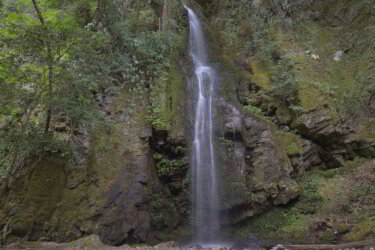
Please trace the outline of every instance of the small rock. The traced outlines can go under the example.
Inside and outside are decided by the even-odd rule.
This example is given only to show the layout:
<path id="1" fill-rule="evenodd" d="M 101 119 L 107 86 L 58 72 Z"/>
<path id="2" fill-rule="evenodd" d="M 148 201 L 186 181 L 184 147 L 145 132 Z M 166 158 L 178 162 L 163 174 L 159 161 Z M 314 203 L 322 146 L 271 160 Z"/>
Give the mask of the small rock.
<path id="1" fill-rule="evenodd" d="M 235 242 L 231 248 L 232 249 L 246 249 L 259 250 L 260 248 L 260 244 L 256 237 L 250 237 L 248 238 L 240 239 Z"/>
<path id="2" fill-rule="evenodd" d="M 312 58 L 315 60 L 317 60 L 321 57 L 320 56 L 316 54 L 312 54 L 311 57 Z"/>
<path id="3" fill-rule="evenodd" d="M 242 125 L 241 119 L 242 120 L 241 112 L 233 105 L 223 100 L 225 99 L 221 99 L 220 102 L 220 106 L 222 107 L 225 114 L 225 130 L 230 131 L 241 131 Z"/>
<path id="4" fill-rule="evenodd" d="M 334 58 L 333 56 L 333 60 L 337 62 L 340 61 L 341 61 L 342 57 L 344 53 L 344 51 L 340 50 L 336 52 Z"/>
<path id="5" fill-rule="evenodd" d="M 286 126 L 285 125 L 282 129 L 285 131 L 289 132 L 291 130 L 290 127 Z"/>

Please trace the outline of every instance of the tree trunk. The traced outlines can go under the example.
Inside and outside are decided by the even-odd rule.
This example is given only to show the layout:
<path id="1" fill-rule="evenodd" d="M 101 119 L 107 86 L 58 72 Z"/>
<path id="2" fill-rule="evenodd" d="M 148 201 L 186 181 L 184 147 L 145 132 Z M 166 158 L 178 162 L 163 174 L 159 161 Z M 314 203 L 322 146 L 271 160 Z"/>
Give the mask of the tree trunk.
<path id="1" fill-rule="evenodd" d="M 52 92 L 53 68 L 53 60 L 51 52 L 50 46 L 48 46 L 48 51 L 49 57 L 48 64 L 48 86 L 47 95 L 50 99 L 52 96 Z M 47 108 L 47 115 L 46 119 L 45 128 L 44 132 L 48 134 L 49 130 L 52 114 L 51 107 L 50 103 L 48 103 Z"/>
<path id="2" fill-rule="evenodd" d="M 51 45 L 49 38 L 42 42 L 44 42 L 47 48 L 47 54 L 48 74 L 48 79 L 47 98 L 50 100 L 52 96 L 53 84 L 52 86 L 53 80 L 53 59 Z M 48 102 L 47 107 L 47 114 L 44 132 L 47 133 L 49 132 L 50 124 L 52 115 L 51 106 Z M 45 23 L 45 22 L 41 12 L 36 2 L 36 0 L 32 0 L 33 5 L 37 14 L 38 18 L 40 22 L 44 27 Z"/>

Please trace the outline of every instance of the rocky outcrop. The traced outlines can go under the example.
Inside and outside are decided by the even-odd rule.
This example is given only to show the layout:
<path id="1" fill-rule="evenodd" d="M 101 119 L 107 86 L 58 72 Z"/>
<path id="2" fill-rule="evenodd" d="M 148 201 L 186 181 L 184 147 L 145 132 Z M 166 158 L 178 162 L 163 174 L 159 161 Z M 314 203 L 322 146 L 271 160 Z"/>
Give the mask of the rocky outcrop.
<path id="1" fill-rule="evenodd" d="M 126 241 L 143 242 L 147 241 L 147 236 L 150 226 L 150 217 L 145 199 L 147 195 L 148 189 L 147 185 L 151 185 L 152 179 L 151 169 L 148 162 L 147 155 L 145 155 L 141 157 L 140 162 L 135 162 L 134 166 L 129 167 L 118 173 L 117 180 L 112 183 L 107 193 L 107 200 L 105 204 L 100 210 L 103 217 L 101 220 L 99 233 L 104 243 L 108 245 L 121 245 Z M 132 170 L 130 175 L 129 171 L 130 167 Z"/>
<path id="2" fill-rule="evenodd" d="M 120 123 L 110 131 L 101 130 L 91 131 L 91 136 L 88 140 L 88 155 L 78 155 L 84 158 L 74 162 L 68 161 L 58 155 L 37 159 L 26 166 L 22 173 L 9 179 L 1 185 L 2 193 L 0 200 L 0 226 L 3 232 L 1 238 L 3 244 L 14 242 L 19 239 L 64 242 L 91 234 L 98 234 L 103 242 L 108 245 L 121 245 L 125 243 L 154 242 L 168 238 L 168 233 L 183 224 L 188 217 L 187 174 L 188 164 L 186 160 L 186 141 L 182 138 L 171 138 L 167 133 L 162 136 L 152 132 L 144 115 L 146 107 L 140 101 L 136 113 L 116 112 L 114 105 L 106 107 L 115 113 L 111 118 L 116 121 L 132 120 L 132 127 Z M 81 162 L 78 168 L 71 164 Z M 164 157 L 159 158 L 156 153 Z"/>
<path id="3" fill-rule="evenodd" d="M 302 135 L 309 139 L 317 142 L 323 146 L 328 146 L 337 143 L 345 137 L 350 132 L 350 128 L 345 126 L 337 121 L 332 117 L 333 112 L 324 107 L 319 109 L 310 111 L 301 115 L 293 122 L 292 127 L 296 129 Z"/>
<path id="4" fill-rule="evenodd" d="M 223 121 L 222 128 L 224 136 L 219 143 L 222 151 L 227 153 L 222 155 L 221 171 L 227 176 L 223 178 L 223 188 L 222 192 L 226 193 L 223 202 L 228 219 L 227 223 L 231 224 L 240 222 L 270 206 L 275 205 L 286 204 L 290 201 L 298 197 L 300 190 L 298 184 L 292 177 L 293 167 L 285 151 L 278 146 L 278 141 L 275 135 L 276 129 L 275 125 L 251 115 L 245 114 L 238 109 L 232 104 L 222 99 L 220 101 L 222 121 Z"/>
<path id="5" fill-rule="evenodd" d="M 299 192 L 297 184 L 290 178 L 293 168 L 285 152 L 277 146 L 277 140 L 273 134 L 271 127 L 273 126 L 252 117 L 246 117 L 244 121 L 245 144 L 250 155 L 248 163 L 252 168 L 253 190 L 259 191 L 266 190 L 270 193 L 270 197 L 274 199 L 272 202 L 274 205 L 285 204 L 290 200 L 297 197 Z M 270 183 L 272 187 L 269 188 Z"/>
<path id="6" fill-rule="evenodd" d="M 36 160 L 32 164 L 36 165 L 29 174 L 11 178 L 4 183 L 5 187 L 0 200 L 1 209 L 0 212 L 0 225 L 3 229 L 2 242 L 22 237 L 27 240 L 35 240 L 39 237 L 42 237 L 42 232 L 36 233 L 36 230 L 42 231 L 43 229 L 47 230 L 45 222 L 51 220 L 52 216 L 63 196 L 63 189 L 66 184 L 64 172 L 64 163 L 52 159 L 47 161 L 40 161 Z"/>
<path id="7" fill-rule="evenodd" d="M 343 97 L 350 89 L 333 94 L 330 81 L 339 83 L 340 89 L 348 85 L 346 72 L 349 67 L 339 68 L 356 48 L 360 59 L 359 69 L 366 68 L 366 77 L 352 73 L 355 86 L 361 82 L 371 82 L 372 58 L 365 59 L 367 41 L 352 39 L 371 33 L 364 18 L 374 18 L 373 8 L 365 8 L 356 1 L 272 0 L 258 0 L 241 2 L 231 1 L 238 6 L 227 7 L 232 3 L 226 0 L 225 15 L 216 16 L 217 6 L 211 0 L 197 0 L 203 7 L 213 6 L 210 13 L 216 23 L 230 15 L 230 22 L 222 24 L 212 40 L 224 38 L 229 40 L 214 46 L 217 66 L 222 80 L 216 104 L 217 127 L 215 132 L 220 176 L 221 213 L 224 225 L 243 225 L 250 219 L 274 207 L 280 207 L 299 199 L 306 199 L 308 209 L 293 208 L 299 212 L 304 209 L 302 217 L 314 210 L 308 206 L 320 206 L 320 196 L 314 182 L 306 185 L 312 197 L 301 197 L 302 178 L 311 168 L 330 169 L 345 166 L 345 162 L 360 157 L 375 158 L 374 121 L 369 119 L 372 114 L 366 113 L 358 118 L 348 118 L 340 108 L 349 100 Z M 66 241 L 96 233 L 104 243 L 112 245 L 141 242 L 157 242 L 175 238 L 177 229 L 189 224 L 189 141 L 185 126 L 191 129 L 191 117 L 183 111 L 194 107 L 189 99 L 186 106 L 182 104 L 186 96 L 183 77 L 175 64 L 168 73 L 172 76 L 166 83 L 151 87 L 152 104 L 147 106 L 148 96 L 122 96 L 123 100 L 131 98 L 135 105 L 128 109 L 123 107 L 129 104 L 116 99 L 116 95 L 105 92 L 97 94 L 97 100 L 105 117 L 116 124 L 109 129 L 97 127 L 93 132 L 81 127 L 75 138 L 87 154 L 77 154 L 73 163 L 56 155 L 32 161 L 29 170 L 0 183 L 0 239 L 4 244 L 19 240 Z M 351 195 L 362 189 L 361 183 L 372 169 L 363 168 L 362 175 L 350 173 L 356 180 L 344 179 L 342 189 L 352 191 Z M 298 87 L 282 98 L 276 95 L 273 88 L 282 81 L 294 82 L 294 73 L 299 77 Z M 174 11 L 165 12 L 166 3 L 175 1 L 152 0 L 155 16 L 165 19 Z M 373 233 L 366 223 L 351 232 L 343 231 L 350 240 Z M 254 20 L 235 20 L 236 15 L 252 16 L 250 12 L 242 10 L 251 5 L 258 14 Z M 67 121 L 62 119 L 53 127 L 56 133 L 65 133 L 70 130 Z M 356 201 L 360 206 L 373 204 L 367 194 Z M 288 34 L 288 22 L 297 28 L 292 32 L 312 31 L 294 35 Z M 154 29 L 163 30 L 157 17 Z M 353 25 L 349 28 L 367 32 L 357 33 L 341 25 Z M 340 59 L 334 60 L 336 51 L 342 51 Z M 329 236 L 337 237 L 330 226 Z M 327 190 L 332 187 L 330 181 L 324 186 Z M 310 42 L 301 44 L 301 36 Z M 280 65 L 284 63 L 289 65 L 280 71 Z M 316 36 L 320 39 L 317 44 L 312 43 Z M 371 186 L 366 184 L 364 191 L 371 190 Z M 267 37 L 267 30 L 272 30 L 272 36 Z M 327 42 L 332 48 L 323 47 Z M 326 175 L 334 175 L 334 169 Z M 322 83 L 329 80 L 328 87 Z M 0 128 L 5 127 L 0 120 Z M 290 77 L 285 79 L 278 74 Z M 316 75 L 325 75 L 321 79 Z M 336 29 L 342 33 L 334 33 Z"/>
<path id="8" fill-rule="evenodd" d="M 360 122 L 347 120 L 339 120 L 334 117 L 338 114 L 331 111 L 326 107 L 322 107 L 318 109 L 309 111 L 300 115 L 297 119 L 293 121 L 292 126 L 296 131 L 304 137 L 320 147 L 319 154 L 322 161 L 325 162 L 328 167 L 338 167 L 342 166 L 337 157 L 341 157 L 349 160 L 359 156 L 370 158 L 375 157 L 374 138 L 362 136 L 360 131 L 364 129 Z M 367 118 L 361 117 L 362 120 Z"/>
<path id="9" fill-rule="evenodd" d="M 68 121 L 61 115 L 57 121 L 52 122 L 56 138 L 70 138 L 74 147 L 73 156 L 68 158 L 59 152 L 48 154 L 27 164 L 15 175 L 0 181 L 0 244 L 31 240 L 65 242 L 93 234 L 99 235 L 102 242 L 109 245 L 120 245 L 126 243 L 154 243 L 173 239 L 189 218 L 188 207 L 188 180 L 187 176 L 188 162 L 187 135 L 182 127 L 186 124 L 183 118 L 188 117 L 184 110 L 185 81 L 180 62 L 183 52 L 183 45 L 179 44 L 175 49 L 168 51 L 170 58 L 163 58 L 172 65 L 159 68 L 163 77 L 157 80 L 148 78 L 147 83 L 134 86 L 124 82 L 122 86 L 101 87 L 100 90 L 92 91 L 103 119 L 94 120 L 87 127 L 84 123 L 72 129 Z M 155 18 L 157 31 L 169 31 L 182 38 L 187 27 L 182 16 L 183 7 L 180 2 L 156 0 L 142 6 L 138 12 L 151 14 L 150 19 Z M 157 15 L 152 15 L 153 7 Z"/>
<path id="10" fill-rule="evenodd" d="M 90 234 L 97 233 L 105 244 L 112 245 L 120 245 L 126 242 L 152 242 L 157 241 L 152 234 L 153 230 L 162 232 L 174 229 L 181 221 L 178 209 L 164 209 L 162 203 L 171 206 L 174 202 L 173 195 L 158 177 L 155 161 L 146 139 L 152 136 L 139 120 L 138 126 L 130 127 L 121 127 L 104 136 L 101 132 L 97 131 L 90 141 L 90 153 L 80 168 L 76 168 L 62 158 L 50 156 L 33 162 L 25 169 L 23 174 L 9 179 L 4 185 L 0 201 L 0 226 L 3 230 L 2 243 L 9 243 L 21 238 L 25 240 L 51 240 L 61 242 L 72 240 Z M 158 209 L 165 210 L 168 216 L 160 216 Z M 179 181 L 184 181 L 186 173 L 181 173 Z M 137 110 L 142 113 L 143 106 Z M 177 203 L 174 207 L 180 207 Z"/>
<path id="11" fill-rule="evenodd" d="M 335 233 L 339 225 L 334 225 L 327 235 L 310 236 L 309 230 L 315 227 L 307 220 L 322 218 L 324 213 L 339 219 L 341 223 L 346 220 L 338 210 L 338 204 L 343 197 L 342 192 L 348 188 L 338 185 L 344 172 L 350 177 L 349 169 L 354 168 L 359 171 L 359 162 L 374 158 L 375 139 L 372 100 L 372 90 L 373 66 L 373 52 L 369 37 L 373 35 L 373 31 L 369 31 L 374 19 L 372 13 L 373 3 L 363 0 L 324 1 L 304 0 L 248 0 L 250 1 L 217 3 L 211 21 L 213 30 L 219 27 L 215 34 L 224 40 L 215 51 L 223 56 L 217 62 L 232 66 L 226 69 L 220 66 L 222 89 L 219 93 L 224 99 L 218 112 L 221 122 L 218 134 L 221 138 L 218 144 L 221 150 L 220 159 L 226 172 L 223 181 L 232 193 L 224 193 L 222 210 L 228 224 L 240 222 L 234 226 L 237 236 L 244 237 L 246 233 L 270 237 L 272 231 L 276 231 L 272 238 L 284 238 L 287 242 L 292 237 L 300 242 L 342 240 L 341 233 Z M 358 231 L 369 231 L 368 220 L 355 217 L 356 212 L 348 212 L 354 221 L 362 221 L 363 225 Z M 357 240 L 366 239 L 363 233 L 355 233 Z M 371 172 L 366 170 L 368 177 Z"/>

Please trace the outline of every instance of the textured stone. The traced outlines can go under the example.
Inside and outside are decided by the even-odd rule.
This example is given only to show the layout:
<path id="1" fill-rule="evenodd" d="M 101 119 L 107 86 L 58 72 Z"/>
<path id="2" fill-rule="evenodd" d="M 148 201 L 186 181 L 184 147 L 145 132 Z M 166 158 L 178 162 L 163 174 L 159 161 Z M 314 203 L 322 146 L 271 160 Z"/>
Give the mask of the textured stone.
<path id="1" fill-rule="evenodd" d="M 227 174 L 222 183 L 224 189 L 226 205 L 231 207 L 227 213 L 228 214 L 226 223 L 237 223 L 246 219 L 271 205 L 277 205 L 286 204 L 291 200 L 295 199 L 300 193 L 300 188 L 292 176 L 294 169 L 285 151 L 279 147 L 278 139 L 274 134 L 278 129 L 274 124 L 267 122 L 253 116 L 245 115 L 232 104 L 221 100 L 221 104 L 224 108 L 221 114 L 224 133 L 226 141 L 223 145 L 222 151 L 226 152 L 221 169 Z M 313 156 L 307 156 L 307 151 L 305 156 L 313 159 Z"/>
<path id="2" fill-rule="evenodd" d="M 309 112 L 305 113 L 298 117 L 298 119 L 293 122 L 292 126 L 300 133 L 308 138 L 319 142 L 320 145 L 326 145 L 334 143 L 340 140 L 344 137 L 349 133 L 348 129 L 339 124 L 335 120 L 331 111 L 325 108 L 314 110 Z"/>
<path id="3" fill-rule="evenodd" d="M 260 250 L 260 242 L 256 239 L 258 238 L 252 237 L 248 237 L 250 238 L 245 238 L 237 240 L 235 242 L 231 248 L 229 248 L 234 250 L 237 249 L 247 249 L 256 250 Z"/>

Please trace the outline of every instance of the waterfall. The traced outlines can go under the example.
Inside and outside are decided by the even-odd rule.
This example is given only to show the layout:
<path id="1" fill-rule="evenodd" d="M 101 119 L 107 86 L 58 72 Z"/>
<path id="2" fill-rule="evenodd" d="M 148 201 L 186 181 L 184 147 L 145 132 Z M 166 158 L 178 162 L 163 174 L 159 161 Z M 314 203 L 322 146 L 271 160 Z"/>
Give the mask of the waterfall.
<path id="1" fill-rule="evenodd" d="M 190 29 L 190 54 L 193 60 L 194 72 L 194 82 L 196 91 L 195 106 L 196 111 L 195 116 L 193 149 L 192 154 L 192 163 L 193 219 L 193 227 L 194 241 L 203 243 L 213 241 L 219 227 L 218 201 L 217 184 L 217 176 L 215 162 L 215 152 L 213 142 L 213 126 L 212 107 L 214 86 L 216 81 L 215 71 L 208 65 L 207 58 L 207 53 L 201 24 L 197 15 L 189 8 L 185 6 L 188 12 Z"/>

